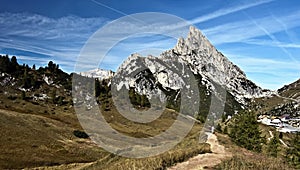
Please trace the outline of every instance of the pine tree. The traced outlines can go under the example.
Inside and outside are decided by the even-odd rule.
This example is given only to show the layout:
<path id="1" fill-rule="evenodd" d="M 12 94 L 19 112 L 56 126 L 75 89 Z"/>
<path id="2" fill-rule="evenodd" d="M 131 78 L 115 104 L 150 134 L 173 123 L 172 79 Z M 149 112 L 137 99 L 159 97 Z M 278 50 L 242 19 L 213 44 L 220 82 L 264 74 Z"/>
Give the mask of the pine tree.
<path id="1" fill-rule="evenodd" d="M 8 55 L 4 56 L 2 56 L 0 62 L 0 72 L 9 73 L 10 69 L 9 70 L 10 65 L 10 61 Z"/>
<path id="2" fill-rule="evenodd" d="M 220 133 L 222 133 L 222 128 L 219 122 L 216 127 L 216 131 Z"/>
<path id="3" fill-rule="evenodd" d="M 68 104 L 69 106 L 73 106 L 73 100 L 71 99 L 69 99 Z"/>
<path id="4" fill-rule="evenodd" d="M 289 163 L 296 167 L 296 169 L 300 169 L 300 141 L 299 143 L 300 139 L 300 133 L 298 132 L 294 137 L 291 142 L 291 144 L 289 148 L 287 149 L 286 153 L 286 157 Z"/>
<path id="5" fill-rule="evenodd" d="M 146 96 L 144 95 L 142 95 L 140 100 L 141 104 L 140 102 L 141 107 L 145 107 L 146 100 Z"/>
<path id="6" fill-rule="evenodd" d="M 33 79 L 31 79 L 31 86 L 34 88 L 38 88 L 38 78 L 36 74 L 33 76 Z"/>
<path id="7" fill-rule="evenodd" d="M 57 104 L 61 106 L 63 105 L 63 97 L 61 96 L 59 96 Z"/>
<path id="8" fill-rule="evenodd" d="M 280 143 L 279 138 L 277 134 L 274 134 L 274 136 L 270 141 L 268 144 L 267 151 L 270 156 L 277 157 L 279 150 Z"/>
<path id="9" fill-rule="evenodd" d="M 55 66 L 53 62 L 54 61 L 49 61 L 48 63 L 48 67 L 50 70 L 54 70 L 53 69 Z"/>
<path id="10" fill-rule="evenodd" d="M 11 69 L 10 67 L 11 71 L 12 72 L 16 71 L 19 64 L 18 65 L 17 59 L 14 55 L 11 59 Z"/>
<path id="11" fill-rule="evenodd" d="M 255 114 L 251 112 L 245 112 L 234 116 L 233 121 L 230 127 L 230 133 L 229 135 L 236 144 L 247 149 L 252 150 L 258 152 L 260 152 L 262 148 L 262 143 L 264 143 L 265 139 L 261 137 L 261 133 L 259 129 L 258 123 L 257 123 Z"/>
<path id="12" fill-rule="evenodd" d="M 56 101 L 56 89 L 53 89 L 50 95 L 52 103 L 54 103 L 55 105 Z"/>
<path id="13" fill-rule="evenodd" d="M 279 139 L 283 139 L 283 132 L 280 132 L 279 135 Z"/>
<path id="14" fill-rule="evenodd" d="M 28 70 L 26 67 L 23 75 L 22 83 L 24 88 L 30 88 L 31 86 L 31 79 L 30 75 L 29 75 L 27 70 Z"/>
<path id="15" fill-rule="evenodd" d="M 23 91 L 21 93 L 21 99 L 24 100 L 26 99 L 26 93 L 27 92 Z"/>
<path id="16" fill-rule="evenodd" d="M 135 89 L 130 88 L 129 91 L 129 97 L 131 104 L 136 105 L 135 95 L 134 92 L 135 94 L 134 90 Z"/>
<path id="17" fill-rule="evenodd" d="M 137 94 L 135 94 L 136 104 L 136 105 L 140 105 L 141 103 L 141 96 Z"/>
<path id="18" fill-rule="evenodd" d="M 228 127 L 226 125 L 223 131 L 224 134 L 228 134 Z"/>
<path id="19" fill-rule="evenodd" d="M 146 95 L 141 95 L 141 101 L 140 105 L 143 107 L 152 107 L 149 105 L 151 105 Z M 138 94 L 137 93 L 137 95 L 138 95 Z"/>
<path id="20" fill-rule="evenodd" d="M 224 123 L 226 119 L 226 114 L 222 114 L 222 117 L 221 122 Z"/>
<path id="21" fill-rule="evenodd" d="M 99 83 L 98 79 L 95 79 L 95 97 L 99 97 L 101 92 L 100 81 Z"/>

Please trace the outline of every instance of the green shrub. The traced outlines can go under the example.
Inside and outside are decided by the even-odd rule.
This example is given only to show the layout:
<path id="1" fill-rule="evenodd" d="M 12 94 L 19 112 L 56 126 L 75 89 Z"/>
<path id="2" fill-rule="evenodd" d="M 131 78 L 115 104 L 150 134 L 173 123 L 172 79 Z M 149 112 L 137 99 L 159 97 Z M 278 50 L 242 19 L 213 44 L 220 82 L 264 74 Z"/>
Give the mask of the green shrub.
<path id="1" fill-rule="evenodd" d="M 73 133 L 76 137 L 81 138 L 89 138 L 88 134 L 85 133 L 85 132 L 78 130 L 74 130 Z"/>

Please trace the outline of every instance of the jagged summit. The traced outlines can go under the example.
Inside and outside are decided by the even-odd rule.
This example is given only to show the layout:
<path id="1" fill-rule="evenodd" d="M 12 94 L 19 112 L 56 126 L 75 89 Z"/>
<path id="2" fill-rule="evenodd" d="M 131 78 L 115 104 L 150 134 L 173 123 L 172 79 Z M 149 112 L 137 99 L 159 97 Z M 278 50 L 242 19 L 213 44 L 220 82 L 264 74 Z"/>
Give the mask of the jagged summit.
<path id="1" fill-rule="evenodd" d="M 214 48 L 210 42 L 208 40 L 201 32 L 200 30 L 193 26 L 191 26 L 188 35 L 186 39 L 180 37 L 174 49 L 174 51 L 179 53 L 183 55 L 187 55 L 192 54 L 193 50 L 201 48 L 201 49 L 205 49 L 209 51 L 211 51 L 212 48 Z"/>
<path id="2" fill-rule="evenodd" d="M 182 59 L 188 65 L 195 75 L 200 75 L 219 84 L 226 86 L 231 93 L 242 101 L 242 98 L 249 98 L 262 96 L 272 92 L 264 90 L 251 81 L 247 79 L 246 75 L 239 67 L 234 64 L 226 57 L 213 46 L 206 37 L 202 34 L 200 30 L 192 26 L 191 27 L 186 39 L 180 38 L 177 43 L 174 49 L 167 51 L 160 56 L 163 57 L 178 57 Z"/>
<path id="3" fill-rule="evenodd" d="M 239 67 L 234 64 L 213 46 L 207 38 L 202 34 L 200 30 L 195 27 L 191 26 L 188 34 L 186 38 L 179 38 L 177 43 L 173 49 L 165 51 L 158 57 L 149 56 L 145 57 L 135 53 L 128 57 L 117 70 L 116 74 L 130 75 L 137 74 L 139 70 L 143 70 L 143 68 L 149 68 L 148 72 L 151 73 L 156 80 L 155 81 L 170 89 L 178 89 L 181 85 L 176 82 L 180 82 L 180 74 L 175 78 L 171 70 L 165 71 L 168 67 L 168 63 L 176 61 L 183 65 L 187 65 L 194 75 L 202 77 L 202 83 L 206 85 L 210 90 L 214 89 L 213 84 L 216 83 L 225 86 L 228 91 L 235 97 L 238 102 L 245 103 L 245 99 L 255 97 L 259 97 L 273 93 L 267 90 L 264 90 L 248 79 L 245 74 Z M 145 86 L 147 85 L 140 82 L 135 84 L 133 79 L 125 76 L 123 84 L 127 87 L 140 86 Z M 145 90 L 145 87 L 135 87 L 137 91 L 145 94 L 150 97 L 153 92 Z M 109 74 L 107 73 L 103 76 L 103 70 L 95 72 L 101 72 L 102 77 L 113 76 L 113 73 Z M 88 74 L 95 78 L 97 74 L 92 74 L 89 72 Z M 161 80 L 163 76 L 165 80 Z"/>

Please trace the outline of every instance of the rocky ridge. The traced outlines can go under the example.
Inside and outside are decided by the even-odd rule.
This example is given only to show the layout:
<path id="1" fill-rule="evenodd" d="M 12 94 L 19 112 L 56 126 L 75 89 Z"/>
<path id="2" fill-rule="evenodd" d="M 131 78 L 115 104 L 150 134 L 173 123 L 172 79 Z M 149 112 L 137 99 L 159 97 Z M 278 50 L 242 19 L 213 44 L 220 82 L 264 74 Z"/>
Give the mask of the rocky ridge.
<path id="1" fill-rule="evenodd" d="M 158 89 L 153 87 L 158 84 L 165 89 L 177 90 L 183 87 L 187 87 L 190 86 L 183 81 L 182 77 L 187 76 L 187 71 L 183 71 L 183 68 L 188 67 L 192 74 L 201 77 L 201 84 L 206 85 L 209 91 L 213 91 L 215 89 L 214 84 L 215 83 L 225 87 L 235 98 L 239 102 L 246 105 L 246 100 L 255 97 L 260 97 L 272 94 L 272 92 L 268 90 L 264 90 L 248 79 L 243 71 L 237 66 L 230 61 L 210 43 L 208 39 L 195 27 L 191 26 L 190 31 L 186 39 L 180 37 L 176 45 L 173 49 L 166 51 L 157 57 L 151 56 L 144 57 L 138 54 L 133 54 L 125 61 L 122 64 L 117 71 L 116 75 L 120 74 L 123 80 L 119 82 L 119 89 L 124 85 L 128 89 L 135 86 L 137 93 L 146 94 L 150 99 L 152 95 L 158 93 Z M 143 74 L 137 74 L 141 71 L 146 69 L 148 77 L 153 77 L 145 81 L 140 81 Z"/>
<path id="2" fill-rule="evenodd" d="M 97 78 L 101 80 L 104 79 L 109 79 L 113 77 L 114 76 L 114 72 L 110 70 L 106 70 L 98 68 L 96 69 L 84 72 L 80 72 L 79 74 L 83 76 L 93 78 Z"/>

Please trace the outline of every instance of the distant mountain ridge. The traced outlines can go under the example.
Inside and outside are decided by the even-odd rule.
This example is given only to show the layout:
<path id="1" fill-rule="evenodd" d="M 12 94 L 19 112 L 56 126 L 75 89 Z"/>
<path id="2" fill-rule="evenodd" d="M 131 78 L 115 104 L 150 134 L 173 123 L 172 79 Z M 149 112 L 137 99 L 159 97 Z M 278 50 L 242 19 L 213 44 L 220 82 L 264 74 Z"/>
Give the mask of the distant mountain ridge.
<path id="1" fill-rule="evenodd" d="M 281 88 L 276 91 L 276 93 L 270 96 L 266 97 L 258 98 L 254 100 L 253 101 L 252 105 L 254 105 L 254 109 L 260 114 L 264 114 L 271 115 L 280 116 L 284 114 L 287 114 L 293 117 L 299 117 L 300 115 L 300 79 L 298 79 L 298 80 Z"/>
<path id="2" fill-rule="evenodd" d="M 298 80 L 288 85 L 286 85 L 283 87 L 277 90 L 278 94 L 282 95 L 282 96 L 286 97 L 300 101 L 300 79 L 298 79 Z"/>
<path id="3" fill-rule="evenodd" d="M 114 76 L 114 72 L 110 70 L 106 70 L 98 68 L 96 68 L 96 69 L 88 71 L 78 73 L 81 75 L 87 77 L 93 78 L 97 78 L 101 80 L 105 79 L 109 79 L 113 77 Z"/>

